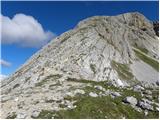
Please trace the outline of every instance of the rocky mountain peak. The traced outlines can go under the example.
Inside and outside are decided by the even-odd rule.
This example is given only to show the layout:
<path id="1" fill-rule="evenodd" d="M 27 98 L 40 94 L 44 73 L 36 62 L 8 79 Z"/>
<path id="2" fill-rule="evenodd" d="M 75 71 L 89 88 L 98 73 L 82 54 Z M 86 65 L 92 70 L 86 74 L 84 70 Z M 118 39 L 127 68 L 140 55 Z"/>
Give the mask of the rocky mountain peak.
<path id="1" fill-rule="evenodd" d="M 107 85 L 111 85 L 115 87 L 121 87 L 123 88 L 133 86 L 139 84 L 149 87 L 157 87 L 158 75 L 158 60 L 159 56 L 158 51 L 158 38 L 155 34 L 153 24 L 146 18 L 140 13 L 135 12 L 133 13 L 127 13 L 115 16 L 96 16 L 88 18 L 78 23 L 75 28 L 64 33 L 53 40 L 45 46 L 39 51 L 34 55 L 22 66 L 13 74 L 7 79 L 2 82 L 2 93 L 4 97 L 10 96 L 7 101 L 13 102 L 19 94 L 21 100 L 28 95 L 29 95 L 28 101 L 33 102 L 29 99 L 36 99 L 41 100 L 45 96 L 46 98 L 52 95 L 57 99 L 63 99 L 69 91 L 71 87 L 82 88 L 88 84 L 74 83 L 80 81 L 88 83 L 88 81 L 96 82 L 98 85 L 98 82 L 103 82 Z M 8 110 L 7 102 L 4 102 L 3 108 L 5 112 L 4 116 L 7 116 Z M 30 117 L 33 110 L 32 108 L 28 108 L 28 116 Z M 42 103 L 38 104 L 37 107 L 43 109 Z M 91 96 L 96 96 L 98 94 L 90 93 Z M 114 93 L 115 96 L 121 96 L 117 93 Z M 52 106 L 56 107 L 57 103 Z M 81 93 L 85 92 L 77 90 Z M 35 94 L 28 94 L 30 93 L 35 93 Z M 29 106 L 32 103 L 28 103 Z M 72 107 L 73 103 L 70 103 Z"/>

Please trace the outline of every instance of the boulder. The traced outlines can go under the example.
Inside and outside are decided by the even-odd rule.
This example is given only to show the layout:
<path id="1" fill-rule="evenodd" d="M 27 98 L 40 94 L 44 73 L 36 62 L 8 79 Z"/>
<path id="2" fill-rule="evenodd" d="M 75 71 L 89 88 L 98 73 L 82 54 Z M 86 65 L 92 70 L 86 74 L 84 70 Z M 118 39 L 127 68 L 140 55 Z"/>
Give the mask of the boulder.
<path id="1" fill-rule="evenodd" d="M 39 110 L 34 110 L 32 113 L 31 117 L 35 118 L 38 117 L 41 111 Z"/>
<path id="2" fill-rule="evenodd" d="M 136 98 L 132 96 L 130 96 L 126 97 L 123 101 L 123 102 L 128 103 L 135 106 L 137 103 L 138 102 Z"/>
<path id="3" fill-rule="evenodd" d="M 150 111 L 154 110 L 152 104 L 152 102 L 146 99 L 143 99 L 139 101 L 138 102 L 137 106 L 141 107 L 143 109 L 148 110 L 152 110 Z"/>
<path id="4" fill-rule="evenodd" d="M 18 113 L 16 119 L 24 119 L 28 116 L 27 115 L 25 112 L 20 112 L 22 113 Z"/>

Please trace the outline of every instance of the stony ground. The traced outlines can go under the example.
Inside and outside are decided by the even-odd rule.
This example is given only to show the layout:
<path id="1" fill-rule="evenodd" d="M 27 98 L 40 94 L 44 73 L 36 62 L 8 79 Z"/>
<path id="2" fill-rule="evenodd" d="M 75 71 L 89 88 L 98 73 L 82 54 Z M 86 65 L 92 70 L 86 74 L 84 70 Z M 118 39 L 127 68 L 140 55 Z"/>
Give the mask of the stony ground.
<path id="1" fill-rule="evenodd" d="M 44 89 L 40 89 L 41 84 L 38 84 L 37 87 L 28 89 L 25 93 L 22 93 L 18 96 L 14 98 L 11 97 L 12 95 L 8 99 L 4 96 L 2 96 L 2 112 L 1 117 L 5 116 L 7 118 L 44 118 L 48 119 L 55 118 L 110 118 L 158 118 L 159 112 L 159 106 L 158 99 L 159 101 L 158 92 L 158 88 L 153 89 L 151 88 L 145 88 L 144 86 L 138 85 L 131 87 L 118 88 L 113 86 L 106 82 L 97 82 L 86 80 L 79 80 L 71 78 L 61 83 L 55 83 L 48 81 L 42 84 L 43 88 Z M 6 111 L 4 110 L 11 109 L 11 112 Z M 4 100 L 5 104 L 3 105 Z"/>

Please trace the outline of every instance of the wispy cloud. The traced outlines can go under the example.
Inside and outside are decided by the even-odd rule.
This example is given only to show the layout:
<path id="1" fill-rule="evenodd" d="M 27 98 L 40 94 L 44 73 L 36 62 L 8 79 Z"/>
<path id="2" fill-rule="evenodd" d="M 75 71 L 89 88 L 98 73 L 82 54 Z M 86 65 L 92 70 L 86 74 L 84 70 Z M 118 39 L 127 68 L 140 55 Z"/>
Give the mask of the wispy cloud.
<path id="1" fill-rule="evenodd" d="M 6 67 L 10 67 L 11 65 L 11 63 L 2 59 L 0 59 L 0 64 Z"/>
<path id="2" fill-rule="evenodd" d="M 0 20 L 2 27 L 2 44 L 17 44 L 24 47 L 40 47 L 47 43 L 50 40 L 55 36 L 55 34 L 49 31 L 45 31 L 42 26 L 34 17 L 23 14 L 16 14 L 12 19 L 6 16 L 3 16 L 1 13 L 1 20 Z"/>
<path id="3" fill-rule="evenodd" d="M 0 81 L 3 80 L 8 77 L 8 76 L 1 74 L 0 75 Z"/>

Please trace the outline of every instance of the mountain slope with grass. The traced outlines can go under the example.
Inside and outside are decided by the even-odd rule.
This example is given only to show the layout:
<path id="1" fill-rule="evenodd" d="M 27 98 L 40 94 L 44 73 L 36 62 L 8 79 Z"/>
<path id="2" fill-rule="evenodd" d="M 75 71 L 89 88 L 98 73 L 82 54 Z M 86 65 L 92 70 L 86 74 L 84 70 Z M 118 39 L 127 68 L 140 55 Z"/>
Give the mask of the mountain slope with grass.
<path id="1" fill-rule="evenodd" d="M 1 88 L 2 118 L 80 118 L 158 118 L 159 109 L 158 100 L 158 88 L 159 84 L 158 79 L 159 65 L 158 58 L 159 60 L 158 47 L 158 37 L 155 32 L 153 24 L 146 17 L 139 13 L 135 12 L 136 13 L 127 13 L 115 16 L 96 16 L 88 18 L 78 23 L 75 28 L 64 33 L 53 40 L 35 54 L 13 74 L 7 79 L 2 81 Z"/>

